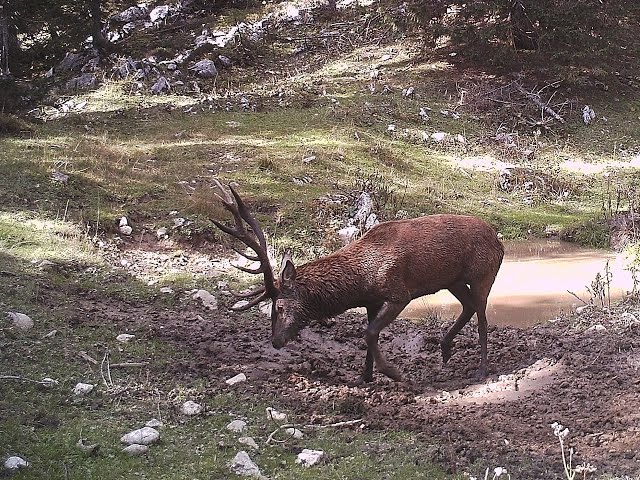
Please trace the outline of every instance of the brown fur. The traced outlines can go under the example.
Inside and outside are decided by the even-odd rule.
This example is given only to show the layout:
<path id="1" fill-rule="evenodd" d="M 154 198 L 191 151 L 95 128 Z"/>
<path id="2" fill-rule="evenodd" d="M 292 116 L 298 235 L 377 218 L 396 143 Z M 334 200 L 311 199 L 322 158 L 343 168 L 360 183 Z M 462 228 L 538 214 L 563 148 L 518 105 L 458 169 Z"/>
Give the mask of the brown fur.
<path id="1" fill-rule="evenodd" d="M 409 220 L 391 221 L 378 225 L 360 239 L 329 255 L 295 268 L 292 263 L 289 268 L 294 274 L 294 282 L 279 281 L 280 296 L 273 314 L 273 344 L 278 348 L 284 345 L 309 321 L 332 317 L 354 307 L 366 307 L 369 315 L 369 326 L 367 332 L 368 355 L 363 378 L 370 381 L 373 358 L 383 373 L 397 380 L 401 375 L 387 363 L 377 347 L 377 339 L 380 331 L 394 319 L 411 300 L 444 289 L 449 289 L 463 304 L 463 312 L 444 338 L 441 344 L 444 362 L 450 357 L 451 341 L 476 311 L 479 315 L 479 331 L 482 356 L 480 371 L 481 376 L 487 375 L 486 346 L 486 301 L 503 258 L 504 250 L 492 227 L 476 217 L 456 215 L 432 215 Z"/>

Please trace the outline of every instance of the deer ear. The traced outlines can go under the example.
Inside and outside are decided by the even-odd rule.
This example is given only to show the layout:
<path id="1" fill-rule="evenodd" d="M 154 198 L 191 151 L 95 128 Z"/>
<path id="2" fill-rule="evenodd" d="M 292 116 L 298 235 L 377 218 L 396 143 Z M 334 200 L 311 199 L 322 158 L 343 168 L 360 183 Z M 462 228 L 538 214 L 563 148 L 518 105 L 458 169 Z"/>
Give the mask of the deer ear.
<path id="1" fill-rule="evenodd" d="M 289 253 L 285 253 L 282 260 L 281 267 L 280 280 L 280 284 L 286 289 L 294 287 L 296 276 L 296 270 L 292 260 Z"/>

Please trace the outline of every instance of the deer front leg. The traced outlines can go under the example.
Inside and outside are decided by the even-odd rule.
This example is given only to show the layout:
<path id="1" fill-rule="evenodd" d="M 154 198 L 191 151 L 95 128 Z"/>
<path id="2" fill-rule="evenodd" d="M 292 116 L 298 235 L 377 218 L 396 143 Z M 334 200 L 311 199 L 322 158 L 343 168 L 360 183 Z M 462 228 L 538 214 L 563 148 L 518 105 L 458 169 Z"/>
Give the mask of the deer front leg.
<path id="1" fill-rule="evenodd" d="M 404 309 L 408 302 L 400 303 L 385 302 L 377 312 L 374 317 L 370 319 L 368 326 L 365 333 L 365 338 L 367 345 L 367 357 L 365 363 L 365 369 L 362 376 L 363 381 L 371 381 L 372 377 L 372 369 L 374 361 L 379 371 L 395 381 L 402 381 L 402 375 L 394 366 L 389 364 L 380 350 L 378 343 L 380 332 L 394 320 L 400 312 Z"/>

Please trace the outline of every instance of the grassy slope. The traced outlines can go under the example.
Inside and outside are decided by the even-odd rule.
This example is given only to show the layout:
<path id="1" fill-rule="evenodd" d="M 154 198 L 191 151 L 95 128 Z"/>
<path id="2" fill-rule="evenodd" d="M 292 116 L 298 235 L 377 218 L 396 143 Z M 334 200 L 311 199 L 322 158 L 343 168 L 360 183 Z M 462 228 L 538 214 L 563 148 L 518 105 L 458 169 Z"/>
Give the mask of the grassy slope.
<path id="1" fill-rule="evenodd" d="M 473 172 L 456 166 L 458 159 L 477 156 L 496 160 L 513 160 L 504 150 L 485 140 L 496 132 L 467 114 L 459 121 L 437 114 L 455 103 L 445 91 L 455 74 L 448 65 L 414 59 L 410 46 L 396 45 L 406 58 L 380 62 L 385 49 L 362 48 L 337 58 L 318 69 L 290 75 L 283 88 L 315 87 L 306 100 L 297 92 L 291 107 L 264 108 L 257 113 L 195 109 L 198 113 L 183 113 L 195 101 L 186 97 L 129 97 L 126 84 L 111 83 L 81 98 L 88 101 L 87 111 L 35 127 L 32 136 L 0 138 L 0 309 L 25 312 L 37 320 L 35 329 L 23 334 L 3 323 L 0 328 L 0 373 L 38 380 L 46 376 L 59 380 L 61 385 L 47 390 L 27 381 L 0 379 L 0 455 L 23 454 L 33 465 L 19 478 L 82 478 L 114 479 L 137 475 L 154 478 L 227 478 L 227 464 L 236 450 L 235 439 L 222 428 L 231 418 L 246 417 L 257 440 L 264 440 L 273 427 L 263 416 L 267 400 L 219 392 L 216 386 L 177 382 L 162 375 L 162 366 L 182 355 L 159 341 L 145 340 L 122 346 L 114 340 L 119 331 L 94 312 L 97 321 L 77 324 L 73 306 L 87 296 L 99 304 L 146 305 L 151 309 L 180 309 L 179 298 L 159 298 L 156 290 L 108 266 L 90 240 L 97 234 L 109 240 L 121 215 L 128 215 L 137 233 L 172 224 L 171 210 L 194 221 L 183 236 L 213 232 L 205 218 L 222 213 L 213 205 L 212 176 L 238 181 L 278 246 L 306 250 L 310 238 L 316 238 L 317 254 L 334 247 L 333 232 L 340 227 L 348 206 L 326 207 L 316 201 L 325 194 L 351 191 L 369 179 L 377 179 L 377 194 L 392 190 L 380 213 L 391 219 L 400 208 L 412 215 L 445 211 L 477 214 L 490 219 L 507 239 L 600 221 L 603 201 L 617 193 L 600 174 L 571 173 L 558 167 L 568 159 L 597 165 L 622 158 L 619 151 L 637 139 L 639 100 L 612 102 L 610 97 L 590 102 L 607 121 L 585 129 L 576 117 L 562 135 L 543 138 L 535 147 L 538 168 L 574 187 L 574 194 L 565 200 L 545 198 L 530 205 L 519 195 L 498 190 L 496 173 Z M 329 461 L 321 468 L 321 478 L 437 478 L 444 475 L 421 463 L 421 452 L 429 445 L 402 432 L 374 433 L 346 431 L 310 433 L 303 446 L 330 451 Z M 159 415 L 165 422 L 162 441 L 147 457 L 130 459 L 119 453 L 118 439 L 123 433 Z M 318 472 L 293 465 L 295 444 L 265 448 L 253 457 L 271 478 L 318 478 Z M 150 361 L 147 371 L 114 371 L 114 388 L 104 388 L 98 367 L 89 365 L 77 355 L 84 350 L 99 360 L 108 348 L 116 361 Z M 175 414 L 176 406 L 189 397 L 204 401 L 210 415 L 186 421 Z M 415 131 L 464 133 L 467 145 L 422 143 Z M 383 64 L 391 94 L 370 93 L 368 71 L 373 62 Z M 77 380 L 99 384 L 99 392 L 83 400 L 73 400 L 70 391 Z M 87 457 L 74 446 L 80 436 L 102 445 L 98 456 Z M 433 108 L 432 120 L 425 126 L 418 116 L 420 105 Z M 50 180 L 54 170 L 70 175 L 67 185 Z M 402 97 L 402 86 L 417 85 L 416 97 Z M 586 230 L 585 242 L 601 243 L 602 235 Z M 251 85 L 268 103 L 270 86 Z M 208 279 L 186 278 L 188 286 L 207 286 Z M 57 263 L 55 269 L 37 268 L 43 258 Z M 519 141 L 523 146 L 535 144 L 535 138 L 522 136 Z M 312 182 L 299 185 L 291 180 L 308 176 Z M 51 339 L 42 337 L 54 327 L 59 333 Z M 307 164 L 301 160 L 312 155 L 317 159 Z M 396 124 L 395 134 L 387 131 L 390 123 Z"/>

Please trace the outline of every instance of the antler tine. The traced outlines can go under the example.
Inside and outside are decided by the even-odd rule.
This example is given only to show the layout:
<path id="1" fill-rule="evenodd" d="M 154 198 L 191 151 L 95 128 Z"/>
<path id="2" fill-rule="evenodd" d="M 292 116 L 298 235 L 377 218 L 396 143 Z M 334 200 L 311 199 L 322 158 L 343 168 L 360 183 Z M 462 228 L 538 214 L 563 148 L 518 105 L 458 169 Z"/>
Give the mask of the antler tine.
<path id="1" fill-rule="evenodd" d="M 250 298 L 260 294 L 263 294 L 265 292 L 265 288 L 266 287 L 262 286 L 258 288 L 244 293 L 236 293 L 232 292 L 232 295 L 237 298 Z"/>
<path id="2" fill-rule="evenodd" d="M 248 223 L 258 240 L 261 247 L 266 250 L 266 240 L 263 232 L 257 221 L 255 219 L 250 213 L 239 195 L 231 185 L 229 185 L 230 190 L 235 200 L 240 216 Z"/>
<path id="3" fill-rule="evenodd" d="M 244 272 L 252 274 L 264 274 L 264 293 L 259 300 L 255 299 L 250 302 L 250 307 L 267 298 L 275 298 L 278 292 L 269 259 L 265 236 L 258 222 L 252 215 L 240 196 L 230 184 L 227 190 L 218 179 L 214 179 L 214 183 L 223 195 L 216 194 L 224 207 L 233 215 L 235 223 L 233 227 L 212 219 L 213 223 L 222 231 L 239 240 L 256 253 L 253 255 L 232 248 L 239 254 L 251 261 L 258 261 L 261 265 L 257 268 L 249 268 L 235 265 L 233 266 Z M 251 228 L 251 232 L 247 231 L 245 223 Z"/>
<path id="4" fill-rule="evenodd" d="M 263 301 L 270 298 L 270 295 L 265 291 L 263 294 L 256 298 L 250 301 L 245 305 L 238 307 L 232 307 L 231 310 L 234 311 L 244 311 L 249 309 Z"/>

